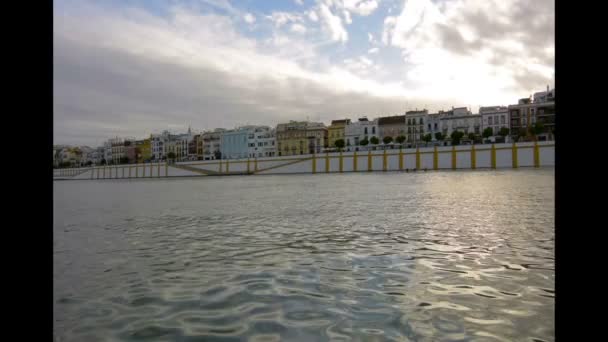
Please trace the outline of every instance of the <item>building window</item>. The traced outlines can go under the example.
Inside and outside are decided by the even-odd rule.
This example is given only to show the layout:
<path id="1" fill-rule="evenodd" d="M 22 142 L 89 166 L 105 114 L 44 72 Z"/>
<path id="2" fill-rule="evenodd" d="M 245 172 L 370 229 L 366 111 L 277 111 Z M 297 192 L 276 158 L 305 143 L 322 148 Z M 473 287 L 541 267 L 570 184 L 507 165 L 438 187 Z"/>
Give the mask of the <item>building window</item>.
<path id="1" fill-rule="evenodd" d="M 368 134 L 368 130 L 366 126 L 364 129 L 364 134 L 367 135 Z"/>
<path id="2" fill-rule="evenodd" d="M 492 125 L 493 124 L 492 119 L 492 117 L 488 117 L 488 125 Z"/>
<path id="3" fill-rule="evenodd" d="M 376 134 L 375 130 L 375 126 L 373 127 L 372 128 L 372 134 Z"/>
<path id="4" fill-rule="evenodd" d="M 431 131 L 431 125 L 429 122 L 428 127 L 428 131 Z"/>
<path id="5" fill-rule="evenodd" d="M 420 125 L 423 125 L 423 118 L 420 118 L 419 121 Z"/>
<path id="6" fill-rule="evenodd" d="M 503 114 L 501 117 L 501 124 L 505 124 L 505 117 Z"/>
<path id="7" fill-rule="evenodd" d="M 438 128 L 438 127 L 437 123 L 434 123 L 434 129 L 437 130 Z"/>

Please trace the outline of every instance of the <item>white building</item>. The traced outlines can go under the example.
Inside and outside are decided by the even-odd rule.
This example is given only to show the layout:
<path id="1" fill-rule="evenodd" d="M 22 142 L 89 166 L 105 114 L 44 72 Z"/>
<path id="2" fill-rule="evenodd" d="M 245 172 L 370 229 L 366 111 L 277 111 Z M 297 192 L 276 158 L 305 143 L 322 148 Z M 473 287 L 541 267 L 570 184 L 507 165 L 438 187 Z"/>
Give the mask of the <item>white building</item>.
<path id="1" fill-rule="evenodd" d="M 221 152 L 221 134 L 227 130 L 221 128 L 217 128 L 212 131 L 202 132 L 203 148 L 203 160 L 212 160 L 219 159 Z"/>
<path id="2" fill-rule="evenodd" d="M 104 159 L 106 164 L 110 163 L 112 160 L 112 144 L 111 140 L 107 140 L 109 141 L 104 142 L 103 148 L 104 150 L 103 159 Z"/>
<path id="3" fill-rule="evenodd" d="M 405 116 L 406 124 L 406 141 L 409 143 L 417 143 L 422 141 L 424 136 L 431 132 L 426 129 L 429 122 L 429 117 L 428 110 L 424 109 L 419 111 L 418 110 L 406 112 Z"/>
<path id="4" fill-rule="evenodd" d="M 151 134 L 151 149 L 152 149 L 151 153 L 154 160 L 162 160 L 166 159 L 166 144 L 170 138 L 170 133 L 166 130 L 159 134 Z"/>
<path id="5" fill-rule="evenodd" d="M 346 150 L 349 151 L 355 150 L 354 146 L 359 146 L 360 141 L 365 139 L 365 138 L 369 139 L 373 136 L 379 136 L 378 127 L 378 119 L 376 119 L 369 121 L 367 117 L 363 117 L 354 122 L 350 122 L 344 127 L 345 133 L 345 138 Z"/>
<path id="6" fill-rule="evenodd" d="M 465 107 L 461 107 L 446 111 L 440 111 L 439 113 L 440 126 L 444 136 L 449 137 L 453 132 L 457 130 L 464 133 L 466 135 L 470 133 L 481 134 L 481 115 L 477 114 L 473 114 Z"/>
<path id="7" fill-rule="evenodd" d="M 267 126 L 247 126 L 248 132 L 247 136 L 248 156 L 249 158 L 264 157 L 272 157 L 277 155 L 276 138 L 276 130 Z"/>
<path id="8" fill-rule="evenodd" d="M 482 132 L 487 128 L 491 128 L 493 133 L 490 139 L 491 141 L 495 141 L 494 137 L 498 136 L 498 134 L 501 128 L 509 128 L 510 124 L 509 113 L 508 107 L 504 106 L 488 106 L 484 107 L 479 107 L 479 115 L 481 116 L 482 128 Z"/>

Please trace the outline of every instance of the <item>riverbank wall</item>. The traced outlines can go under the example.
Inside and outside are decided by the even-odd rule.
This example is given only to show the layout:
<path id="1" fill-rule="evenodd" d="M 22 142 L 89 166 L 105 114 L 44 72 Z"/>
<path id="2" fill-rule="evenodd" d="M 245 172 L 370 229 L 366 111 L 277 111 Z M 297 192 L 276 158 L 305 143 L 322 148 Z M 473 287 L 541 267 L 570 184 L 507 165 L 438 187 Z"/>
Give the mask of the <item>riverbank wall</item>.
<path id="1" fill-rule="evenodd" d="M 251 159 L 197 161 L 170 163 L 154 163 L 119 165 L 53 170 L 53 179 L 58 180 L 97 180 L 151 178 L 245 175 L 307 173 L 315 174 L 349 172 L 376 172 L 422 170 L 498 169 L 555 166 L 555 141 L 547 142 L 531 142 L 508 144 L 495 144 L 423 147 L 412 149 L 394 149 L 357 152 L 343 152 Z"/>

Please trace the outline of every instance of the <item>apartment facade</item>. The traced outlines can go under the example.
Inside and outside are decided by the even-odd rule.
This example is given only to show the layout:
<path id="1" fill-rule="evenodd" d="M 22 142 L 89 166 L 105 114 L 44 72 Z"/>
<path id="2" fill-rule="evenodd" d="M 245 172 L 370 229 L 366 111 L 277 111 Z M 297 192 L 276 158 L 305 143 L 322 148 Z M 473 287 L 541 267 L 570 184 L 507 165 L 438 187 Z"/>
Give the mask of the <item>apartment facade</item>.
<path id="1" fill-rule="evenodd" d="M 332 120 L 331 125 L 327 127 L 328 133 L 328 147 L 335 147 L 335 141 L 340 139 L 344 139 L 346 145 L 345 132 L 345 127 L 350 124 L 351 120 L 349 119 L 342 119 L 338 120 Z"/>
<path id="2" fill-rule="evenodd" d="M 486 106 L 479 108 L 479 115 L 481 115 L 482 132 L 487 128 L 491 128 L 493 133 L 492 137 L 498 136 L 499 131 L 503 128 L 509 129 L 510 123 L 509 115 L 509 111 L 508 107 L 504 106 Z"/>
<path id="3" fill-rule="evenodd" d="M 306 154 L 321 153 L 322 148 L 326 147 L 328 142 L 327 133 L 327 129 L 323 123 L 303 121 L 302 122 L 294 121 L 287 123 L 278 124 L 276 130 L 277 152 L 279 156 L 299 155 Z"/>
<path id="4" fill-rule="evenodd" d="M 217 128 L 212 131 L 203 132 L 201 135 L 202 139 L 202 155 L 204 160 L 213 160 L 221 158 L 221 137 L 222 133 L 227 130 L 221 128 Z"/>
<path id="5" fill-rule="evenodd" d="M 382 141 L 385 137 L 389 136 L 394 139 L 401 135 L 406 135 L 406 115 L 399 115 L 395 116 L 382 117 L 378 118 L 378 122 L 379 140 Z"/>
<path id="6" fill-rule="evenodd" d="M 512 105 L 508 106 L 508 110 L 510 122 L 510 134 L 513 139 L 518 139 L 520 135 L 524 135 L 524 140 L 531 140 L 532 138 L 529 133 L 529 129 L 534 126 L 537 122 L 543 125 L 542 133 L 537 136 L 539 141 L 550 140 L 554 139 L 553 134 L 555 126 L 555 89 L 534 94 L 534 102 L 529 98 L 524 98 L 519 100 L 517 105 Z"/>
<path id="7" fill-rule="evenodd" d="M 350 122 L 346 125 L 344 129 L 345 133 L 345 139 L 347 150 L 351 150 L 350 146 L 359 146 L 362 140 L 371 138 L 373 136 L 378 136 L 378 118 L 371 121 L 366 117 L 363 117 L 354 122 Z"/>
<path id="8" fill-rule="evenodd" d="M 420 110 L 408 111 L 405 115 L 407 134 L 405 134 L 406 142 L 411 143 L 417 143 L 422 141 L 425 134 L 430 133 L 430 129 L 426 130 L 426 125 L 430 124 L 428 117 L 429 115 L 428 110 L 424 109 L 425 110 Z"/>

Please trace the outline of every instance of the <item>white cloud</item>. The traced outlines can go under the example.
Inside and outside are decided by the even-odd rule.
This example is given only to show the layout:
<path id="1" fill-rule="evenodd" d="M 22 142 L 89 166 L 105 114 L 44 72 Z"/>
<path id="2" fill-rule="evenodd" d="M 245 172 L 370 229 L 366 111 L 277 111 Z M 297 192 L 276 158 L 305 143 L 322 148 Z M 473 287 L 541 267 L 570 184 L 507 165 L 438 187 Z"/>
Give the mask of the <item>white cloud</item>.
<path id="1" fill-rule="evenodd" d="M 303 20 L 301 16 L 302 15 L 285 12 L 272 12 L 271 16 L 267 16 L 267 18 L 274 22 L 276 27 L 280 27 L 289 22 L 302 22 Z"/>
<path id="2" fill-rule="evenodd" d="M 316 22 L 317 22 L 319 18 L 318 17 L 315 11 L 313 10 L 312 10 L 308 12 L 308 16 L 311 21 Z"/>
<path id="3" fill-rule="evenodd" d="M 373 41 L 373 35 L 370 33 L 368 33 L 368 41 L 371 42 Z"/>
<path id="4" fill-rule="evenodd" d="M 291 27 L 291 31 L 294 32 L 302 34 L 306 32 L 306 27 L 300 24 L 293 24 Z"/>
<path id="5" fill-rule="evenodd" d="M 295 3 L 299 5 L 303 5 L 303 0 L 294 0 Z"/>
<path id="6" fill-rule="evenodd" d="M 378 7 L 378 1 L 374 0 L 326 0 L 325 3 L 328 6 L 332 6 L 339 9 L 347 10 L 361 16 L 367 16 L 374 12 Z"/>
<path id="7" fill-rule="evenodd" d="M 462 0 L 437 5 L 430 0 L 408 0 L 399 16 L 390 16 L 385 19 L 382 40 L 384 44 L 402 49 L 409 69 L 406 79 L 416 84 L 415 94 L 429 94 L 434 87 L 439 93 L 448 92 L 450 88 L 454 89 L 452 93 L 469 102 L 481 97 L 489 103 L 501 103 L 506 96 L 516 97 L 515 92 L 525 87 L 527 92 L 552 80 L 554 67 L 540 62 L 554 60 L 551 55 L 544 54 L 542 49 L 553 44 L 552 11 L 548 0 L 548 6 L 530 4 L 524 1 L 510 0 L 503 1 L 491 0 L 484 1 Z M 529 19 L 534 20 L 534 25 L 524 26 Z M 484 88 L 483 84 L 492 86 Z"/>
<path id="8" fill-rule="evenodd" d="M 248 13 L 246 15 L 245 13 L 244 19 L 247 23 L 251 24 L 255 22 L 256 20 L 254 16 L 252 14 Z"/>
<path id="9" fill-rule="evenodd" d="M 371 54 L 375 54 L 379 52 L 379 48 L 375 47 L 376 48 L 372 48 L 368 50 L 368 53 Z"/>
<path id="10" fill-rule="evenodd" d="M 343 13 L 345 20 L 345 21 L 347 24 L 351 24 L 352 22 L 352 20 L 349 12 L 345 10 L 344 9 Z"/>
<path id="11" fill-rule="evenodd" d="M 337 41 L 346 42 L 348 39 L 348 34 L 342 24 L 340 17 L 332 14 L 330 10 L 325 4 L 320 4 L 320 11 L 321 17 L 325 30 L 330 34 L 332 41 Z"/>

